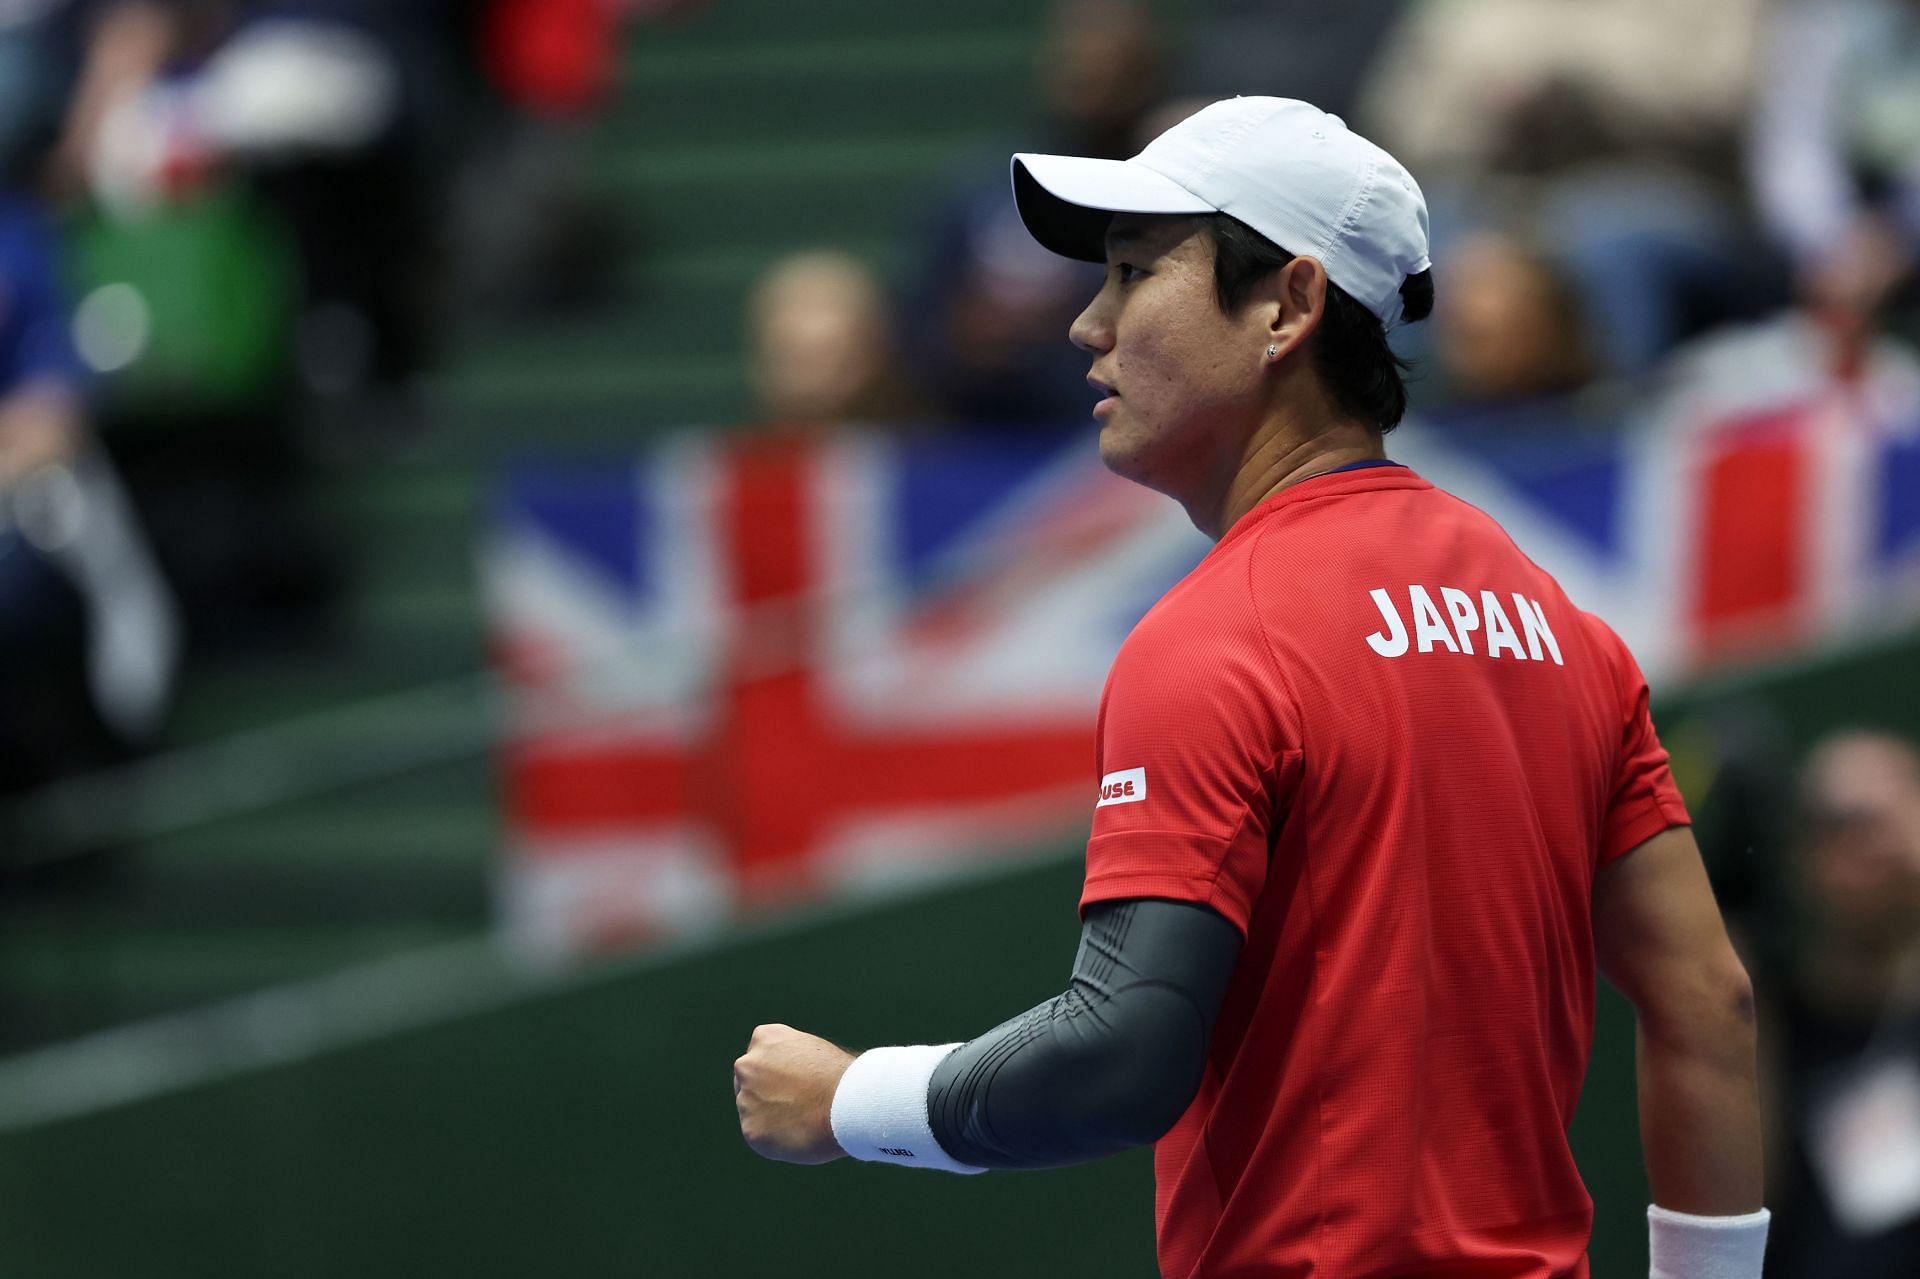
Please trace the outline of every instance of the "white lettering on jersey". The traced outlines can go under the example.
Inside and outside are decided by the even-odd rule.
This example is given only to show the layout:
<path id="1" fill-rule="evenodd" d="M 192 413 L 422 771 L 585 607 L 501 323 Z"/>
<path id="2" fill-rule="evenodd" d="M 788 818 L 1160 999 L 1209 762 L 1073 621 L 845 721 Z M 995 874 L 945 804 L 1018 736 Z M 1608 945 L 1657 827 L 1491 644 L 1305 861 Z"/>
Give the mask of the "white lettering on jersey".
<path id="1" fill-rule="evenodd" d="M 1442 618 L 1437 607 L 1424 587 L 1416 584 L 1409 588 L 1415 627 L 1417 650 L 1423 653 L 1433 651 L 1436 641 L 1455 653 L 1460 652 L 1460 646 Z"/>
<path id="2" fill-rule="evenodd" d="M 1372 633 L 1366 637 L 1368 645 L 1379 655 L 1388 658 L 1398 658 L 1409 651 L 1410 643 L 1407 630 L 1387 591 L 1382 588 L 1375 588 L 1369 592 L 1386 625 L 1386 631 Z"/>
<path id="3" fill-rule="evenodd" d="M 1516 592 L 1511 595 L 1518 612 L 1531 659 L 1537 661 L 1542 659 L 1542 641 L 1556 665 L 1565 665 L 1558 644 L 1545 619 L 1544 611 L 1538 602 L 1527 599 Z"/>
<path id="4" fill-rule="evenodd" d="M 1141 802 L 1146 798 L 1147 785 L 1144 766 L 1110 773 L 1102 778 L 1099 798 L 1096 808 L 1117 804 Z"/>
<path id="5" fill-rule="evenodd" d="M 1481 590 L 1481 606 L 1485 624 L 1488 656 L 1498 658 L 1503 650 L 1510 651 L 1516 660 L 1527 661 L 1516 631 L 1496 596 L 1490 590 Z"/>
<path id="6" fill-rule="evenodd" d="M 1380 657 L 1398 658 L 1416 647 L 1423 654 L 1441 647 L 1458 654 L 1475 655 L 1471 634 L 1480 630 L 1486 638 L 1486 656 L 1497 659 L 1505 653 L 1518 661 L 1543 661 L 1549 658 L 1557 665 L 1566 665 L 1541 603 L 1514 592 L 1509 596 L 1520 620 L 1518 629 L 1492 590 L 1480 590 L 1478 607 L 1469 591 L 1450 586 L 1437 587 L 1445 606 L 1445 616 L 1425 586 L 1414 584 L 1407 587 L 1408 609 L 1413 619 L 1412 634 L 1391 593 L 1383 587 L 1368 592 L 1384 623 L 1384 628 L 1365 637 L 1367 643 Z"/>
<path id="7" fill-rule="evenodd" d="M 1463 652 L 1470 656 L 1475 652 L 1468 634 L 1479 628 L 1479 621 L 1473 602 L 1466 592 L 1454 587 L 1441 587 L 1442 597 L 1458 637 Z"/>

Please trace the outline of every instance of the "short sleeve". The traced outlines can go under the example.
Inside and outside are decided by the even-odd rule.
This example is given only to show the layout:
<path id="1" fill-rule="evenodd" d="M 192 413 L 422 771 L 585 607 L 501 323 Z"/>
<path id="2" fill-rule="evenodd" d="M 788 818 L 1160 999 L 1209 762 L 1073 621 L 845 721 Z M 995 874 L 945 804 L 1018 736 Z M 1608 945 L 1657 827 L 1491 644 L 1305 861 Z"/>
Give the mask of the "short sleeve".
<path id="1" fill-rule="evenodd" d="M 1111 671 L 1102 700 L 1098 737 L 1100 788 L 1093 819 L 1081 908 L 1105 900 L 1146 897 L 1195 902 L 1213 908 L 1245 932 L 1266 877 L 1270 842 L 1299 762 L 1297 718 L 1250 610 L 1168 609 L 1165 600 L 1129 637 Z"/>
<path id="2" fill-rule="evenodd" d="M 1649 685 L 1627 647 L 1610 629 L 1596 622 L 1603 642 L 1610 648 L 1620 695 L 1621 721 L 1620 740 L 1610 797 L 1602 831 L 1598 864 L 1607 864 L 1667 829 L 1692 823 L 1670 770 L 1668 753 L 1660 743 L 1651 718 Z"/>

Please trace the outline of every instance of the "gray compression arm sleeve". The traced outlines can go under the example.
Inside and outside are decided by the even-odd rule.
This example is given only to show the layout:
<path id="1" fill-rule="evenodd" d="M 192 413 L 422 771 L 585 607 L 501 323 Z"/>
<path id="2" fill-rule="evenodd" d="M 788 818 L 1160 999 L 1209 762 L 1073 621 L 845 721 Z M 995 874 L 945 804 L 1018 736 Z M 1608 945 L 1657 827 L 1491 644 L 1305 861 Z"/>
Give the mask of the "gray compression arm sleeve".
<path id="1" fill-rule="evenodd" d="M 1183 1113 L 1201 1082 L 1213 1024 L 1243 944 L 1237 928 L 1216 912 L 1196 904 L 1157 900 L 1098 903 L 1088 909 L 1069 987 L 1065 992 L 953 1051 L 936 1069 L 929 1088 L 929 1124 L 942 1149 L 959 1162 L 985 1168 L 1041 1168 L 1086 1161 L 1158 1139 Z"/>

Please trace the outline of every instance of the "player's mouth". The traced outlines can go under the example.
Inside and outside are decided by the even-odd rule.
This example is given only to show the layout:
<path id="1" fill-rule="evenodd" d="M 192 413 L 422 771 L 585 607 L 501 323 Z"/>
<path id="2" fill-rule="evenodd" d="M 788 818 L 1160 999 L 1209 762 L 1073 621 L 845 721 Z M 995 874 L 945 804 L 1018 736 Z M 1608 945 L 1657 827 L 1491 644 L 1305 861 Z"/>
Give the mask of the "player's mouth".
<path id="1" fill-rule="evenodd" d="M 1086 379 L 1088 383 L 1101 397 L 1095 405 L 1092 411 L 1096 418 L 1101 416 L 1115 405 L 1120 397 L 1117 391 L 1110 385 L 1090 375 Z"/>

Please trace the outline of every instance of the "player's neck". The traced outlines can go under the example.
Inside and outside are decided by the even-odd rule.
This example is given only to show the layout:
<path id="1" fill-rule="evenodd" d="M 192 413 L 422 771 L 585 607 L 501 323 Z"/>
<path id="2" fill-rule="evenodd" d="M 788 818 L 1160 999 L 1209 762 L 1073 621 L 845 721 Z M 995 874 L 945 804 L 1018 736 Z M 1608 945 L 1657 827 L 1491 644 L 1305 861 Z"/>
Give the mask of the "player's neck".
<path id="1" fill-rule="evenodd" d="M 1226 491 L 1216 520 L 1195 523 L 1217 541 L 1241 518 L 1272 495 L 1292 485 L 1350 463 L 1385 458 L 1381 433 L 1350 420 L 1340 419 L 1299 425 L 1279 418 L 1253 437 Z"/>

